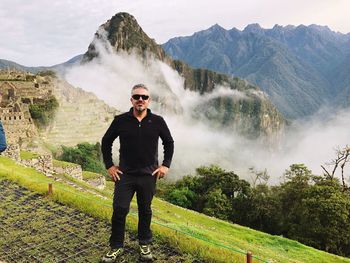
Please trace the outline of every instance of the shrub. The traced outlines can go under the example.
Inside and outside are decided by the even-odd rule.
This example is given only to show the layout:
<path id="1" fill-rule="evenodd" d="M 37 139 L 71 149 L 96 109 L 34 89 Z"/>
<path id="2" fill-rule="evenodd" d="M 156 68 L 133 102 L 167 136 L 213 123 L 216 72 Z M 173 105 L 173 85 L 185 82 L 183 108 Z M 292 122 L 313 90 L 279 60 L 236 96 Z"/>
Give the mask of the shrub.
<path id="1" fill-rule="evenodd" d="M 29 106 L 29 110 L 32 118 L 36 123 L 39 126 L 47 126 L 52 120 L 57 109 L 59 105 L 58 101 L 57 100 L 54 96 L 50 96 L 49 99 L 42 102 L 37 102 L 39 103 L 32 104 Z"/>
<path id="2" fill-rule="evenodd" d="M 81 165 L 83 170 L 97 173 L 107 175 L 107 173 L 103 163 L 100 158 L 102 158 L 100 148 L 100 143 L 93 144 L 87 143 L 82 143 L 74 147 L 70 147 L 62 146 L 62 154 L 57 158 L 63 161 L 75 163 Z"/>

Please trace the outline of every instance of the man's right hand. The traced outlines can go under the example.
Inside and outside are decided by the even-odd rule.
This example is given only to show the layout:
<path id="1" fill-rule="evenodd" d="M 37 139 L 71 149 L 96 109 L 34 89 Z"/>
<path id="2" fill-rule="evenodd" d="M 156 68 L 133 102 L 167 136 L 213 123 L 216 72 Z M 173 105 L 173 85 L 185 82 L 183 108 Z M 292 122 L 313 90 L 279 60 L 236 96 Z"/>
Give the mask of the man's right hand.
<path id="1" fill-rule="evenodd" d="M 119 167 L 117 166 L 111 166 L 108 170 L 107 169 L 108 173 L 112 178 L 115 183 L 118 179 L 118 181 L 120 180 L 120 176 L 119 175 L 124 173 L 120 170 L 119 171 Z"/>

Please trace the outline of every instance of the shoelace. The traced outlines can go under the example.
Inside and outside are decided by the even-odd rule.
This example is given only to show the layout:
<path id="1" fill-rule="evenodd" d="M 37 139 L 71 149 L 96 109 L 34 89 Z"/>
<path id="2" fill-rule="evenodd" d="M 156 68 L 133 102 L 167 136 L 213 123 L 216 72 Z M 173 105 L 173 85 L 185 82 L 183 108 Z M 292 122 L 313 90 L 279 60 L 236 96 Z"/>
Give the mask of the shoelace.
<path id="1" fill-rule="evenodd" d="M 119 255 L 122 251 L 122 250 L 120 247 L 119 249 L 111 251 L 107 253 L 107 256 L 115 256 Z"/>
<path id="2" fill-rule="evenodd" d="M 151 253 L 150 250 L 149 246 L 145 245 L 141 245 L 143 246 L 140 246 L 141 253 L 144 254 L 150 254 Z"/>

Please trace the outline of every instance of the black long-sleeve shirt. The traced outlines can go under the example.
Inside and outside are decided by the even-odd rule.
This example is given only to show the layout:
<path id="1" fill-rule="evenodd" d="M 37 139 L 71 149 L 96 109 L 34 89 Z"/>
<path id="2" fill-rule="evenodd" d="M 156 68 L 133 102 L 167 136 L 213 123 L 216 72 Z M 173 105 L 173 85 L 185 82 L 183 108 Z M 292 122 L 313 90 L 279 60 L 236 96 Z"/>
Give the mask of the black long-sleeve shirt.
<path id="1" fill-rule="evenodd" d="M 124 113 L 115 117 L 113 121 L 103 137 L 101 146 L 104 162 L 107 169 L 114 165 L 112 158 L 112 145 L 115 139 L 119 137 L 120 144 L 119 155 L 119 169 L 125 173 L 152 173 L 158 166 L 158 142 L 160 137 L 162 140 L 164 151 L 164 159 L 162 163 L 163 166 L 170 167 L 174 149 L 174 141 L 168 128 L 163 118 L 153 113 L 148 109 L 146 117 L 140 122 L 138 120 L 133 114 L 133 108 L 131 108 L 129 112 Z"/>

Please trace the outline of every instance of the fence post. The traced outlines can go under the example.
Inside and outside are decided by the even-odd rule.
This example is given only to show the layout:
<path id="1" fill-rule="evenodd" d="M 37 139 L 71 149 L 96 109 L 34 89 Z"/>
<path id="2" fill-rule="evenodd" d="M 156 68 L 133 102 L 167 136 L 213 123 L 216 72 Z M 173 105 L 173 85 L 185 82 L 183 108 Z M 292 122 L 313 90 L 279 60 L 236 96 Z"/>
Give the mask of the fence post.
<path id="1" fill-rule="evenodd" d="M 52 183 L 49 183 L 48 186 L 48 195 L 52 195 L 53 194 L 53 190 Z"/>
<path id="2" fill-rule="evenodd" d="M 253 262 L 252 259 L 252 252 L 248 251 L 246 256 L 247 260 L 246 262 L 248 263 L 252 263 Z"/>

